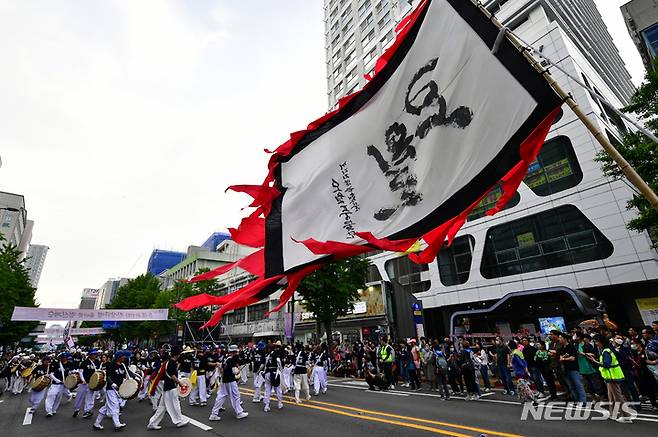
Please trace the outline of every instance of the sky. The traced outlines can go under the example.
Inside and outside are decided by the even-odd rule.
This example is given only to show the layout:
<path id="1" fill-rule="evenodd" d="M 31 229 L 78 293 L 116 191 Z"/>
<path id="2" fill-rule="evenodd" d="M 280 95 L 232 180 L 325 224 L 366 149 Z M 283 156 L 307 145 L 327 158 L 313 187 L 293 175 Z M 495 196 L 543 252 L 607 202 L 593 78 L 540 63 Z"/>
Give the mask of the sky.
<path id="1" fill-rule="evenodd" d="M 32 243 L 50 246 L 37 293 L 38 302 L 45 307 L 76 308 L 83 288 L 99 288 L 109 277 L 133 277 L 145 272 L 150 253 L 155 248 L 185 251 L 189 244 L 199 245 L 214 231 L 237 225 L 249 200 L 242 194 L 223 192 L 231 184 L 262 182 L 268 157 L 262 149 L 276 147 L 287 139 L 288 133 L 300 129 L 327 110 L 322 0 L 294 0 L 96 1 L 0 0 L 0 150 L 0 190 L 24 194 L 29 218 L 35 221 Z M 595 0 L 637 85 L 644 75 L 641 61 L 624 25 L 617 0 Z"/>

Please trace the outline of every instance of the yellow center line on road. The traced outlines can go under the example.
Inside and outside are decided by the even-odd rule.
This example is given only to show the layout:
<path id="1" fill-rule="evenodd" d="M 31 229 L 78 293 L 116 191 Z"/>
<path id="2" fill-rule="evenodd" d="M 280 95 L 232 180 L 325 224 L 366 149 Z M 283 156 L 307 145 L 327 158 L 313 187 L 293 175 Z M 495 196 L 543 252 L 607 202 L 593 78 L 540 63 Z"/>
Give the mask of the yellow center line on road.
<path id="1" fill-rule="evenodd" d="M 401 419 L 428 424 L 442 426 L 481 433 L 489 435 L 504 437 L 524 437 L 520 435 L 501 432 L 465 425 L 431 420 L 376 411 L 363 409 L 344 405 L 326 402 L 312 400 L 310 401 L 304 401 L 324 406 L 338 408 L 345 410 L 355 411 L 361 413 L 365 413 L 397 419 Z M 346 413 L 345 414 L 353 417 L 365 419 L 380 419 Z M 306 403 L 300 404 L 285 401 L 287 403 L 311 407 L 316 407 L 316 405 L 310 406 Z M 404 426 L 415 425 L 402 422 L 396 422 L 396 424 L 400 424 Z M 254 394 L 254 390 L 244 388 L 240 389 Z M 289 396 L 282 396 L 286 399 L 294 400 L 294 398 Z M 428 428 L 431 430 L 438 430 L 435 428 Z M 453 434 L 457 436 L 462 434 Z M 425 427 L 418 429 L 424 429 Z M 329 410 L 333 412 L 334 410 Z M 343 412 L 338 412 L 342 414 Z"/>
<path id="2" fill-rule="evenodd" d="M 469 435 L 443 429 L 420 425 L 412 423 L 408 423 L 392 420 L 375 417 L 366 416 L 347 412 L 311 404 L 306 403 L 297 404 L 295 401 L 283 400 L 284 403 L 305 408 L 308 408 L 345 416 L 363 420 L 378 422 L 393 425 L 415 429 L 426 431 L 442 435 L 454 437 L 472 437 Z M 248 389 L 241 389 L 243 395 L 244 394 L 250 395 L 254 392 Z M 290 398 L 286 396 L 285 398 Z"/>

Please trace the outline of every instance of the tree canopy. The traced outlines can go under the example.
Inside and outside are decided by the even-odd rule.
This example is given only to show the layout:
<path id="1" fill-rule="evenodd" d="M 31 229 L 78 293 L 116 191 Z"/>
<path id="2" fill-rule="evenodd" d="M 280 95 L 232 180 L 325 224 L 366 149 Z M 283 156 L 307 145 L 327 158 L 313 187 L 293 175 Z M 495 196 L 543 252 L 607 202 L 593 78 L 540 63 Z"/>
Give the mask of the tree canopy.
<path id="1" fill-rule="evenodd" d="M 331 325 L 337 318 L 347 315 L 352 309 L 354 304 L 359 298 L 358 290 L 364 288 L 368 269 L 370 263 L 367 259 L 360 257 L 353 257 L 344 260 L 327 264 L 304 279 L 296 291 L 303 297 L 303 304 L 306 309 L 314 314 L 318 323 L 324 326 L 328 341 L 331 339 Z"/>
<path id="2" fill-rule="evenodd" d="M 654 191 L 658 193 L 658 145 L 641 132 L 632 132 L 625 135 L 622 144 L 617 145 L 617 149 L 629 163 Z M 654 62 L 654 70 L 646 73 L 645 80 L 632 97 L 630 105 L 620 110 L 624 112 L 636 114 L 644 124 L 647 129 L 658 136 L 658 57 Z M 631 230 L 650 232 L 655 248 L 658 244 L 658 213 L 649 203 L 646 199 L 639 194 L 635 194 L 627 204 L 628 209 L 635 208 L 638 212 L 638 216 L 630 221 L 627 226 Z M 617 178 L 624 178 L 621 168 L 603 151 L 598 154 L 596 160 L 602 164 L 602 168 L 605 174 Z"/>
<path id="3" fill-rule="evenodd" d="M 28 272 L 23 261 L 20 260 L 21 254 L 15 245 L 4 243 L 5 237 L 0 233 L 0 344 L 5 345 L 17 342 L 31 331 L 38 324 L 34 322 L 12 322 L 11 317 L 15 306 L 36 307 L 35 290 L 31 285 Z"/>

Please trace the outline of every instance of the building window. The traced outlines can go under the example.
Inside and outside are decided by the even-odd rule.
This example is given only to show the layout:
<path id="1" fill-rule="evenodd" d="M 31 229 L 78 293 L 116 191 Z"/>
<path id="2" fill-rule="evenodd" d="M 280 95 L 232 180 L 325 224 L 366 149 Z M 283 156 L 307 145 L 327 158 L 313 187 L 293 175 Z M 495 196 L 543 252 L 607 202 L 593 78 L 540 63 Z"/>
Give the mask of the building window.
<path id="1" fill-rule="evenodd" d="M 330 19 L 332 20 L 337 16 L 338 12 L 338 8 L 334 8 L 331 12 L 330 15 Z"/>
<path id="2" fill-rule="evenodd" d="M 421 280 L 422 272 L 425 272 L 429 270 L 428 264 L 418 264 L 414 263 L 406 256 L 402 256 L 385 262 L 385 269 L 390 278 L 400 284 L 407 292 L 414 293 L 423 292 L 429 290 L 431 284 L 429 280 Z"/>
<path id="3" fill-rule="evenodd" d="M 335 65 L 339 63 L 340 62 L 340 58 L 341 54 L 339 49 L 333 56 L 332 59 L 332 63 Z"/>
<path id="4" fill-rule="evenodd" d="M 498 183 L 467 216 L 467 221 L 472 221 L 486 216 L 487 211 L 494 207 L 504 192 Z M 517 206 L 520 201 L 520 195 L 516 191 L 509 201 L 508 201 L 503 210 L 509 209 Z"/>
<path id="5" fill-rule="evenodd" d="M 340 75 L 342 67 L 341 64 L 338 64 L 336 68 L 333 71 L 334 81 Z"/>
<path id="6" fill-rule="evenodd" d="M 395 39 L 395 33 L 393 29 L 392 29 L 380 40 L 382 45 L 382 50 L 384 50 L 392 44 Z"/>
<path id="7" fill-rule="evenodd" d="M 337 21 L 333 23 L 331 27 L 331 32 L 334 33 L 338 30 L 339 23 L 337 22 L 339 21 Z"/>
<path id="8" fill-rule="evenodd" d="M 647 46 L 649 53 L 652 58 L 658 56 L 658 22 L 641 31 L 641 34 Z"/>
<path id="9" fill-rule="evenodd" d="M 353 23 L 353 20 L 350 18 L 348 22 L 344 25 L 342 29 L 342 33 L 344 34 L 349 31 L 352 27 Z"/>
<path id="10" fill-rule="evenodd" d="M 364 0 L 361 4 L 358 9 L 358 14 L 360 18 L 369 8 L 370 8 L 371 4 L 370 0 Z"/>
<path id="11" fill-rule="evenodd" d="M 346 95 L 348 95 L 352 94 L 357 91 L 357 89 L 359 86 L 358 80 L 347 92 Z"/>
<path id="12" fill-rule="evenodd" d="M 484 278 L 495 278 L 604 259 L 613 253 L 613 244 L 573 205 L 565 205 L 560 207 L 490 228 L 487 233 L 481 269 Z"/>
<path id="13" fill-rule="evenodd" d="M 339 44 L 340 38 L 340 34 L 337 34 L 333 39 L 331 44 L 334 48 Z"/>
<path id="14" fill-rule="evenodd" d="M 374 47 L 365 55 L 364 60 L 364 64 L 367 64 L 376 57 L 377 53 L 377 49 L 378 48 Z"/>
<path id="15" fill-rule="evenodd" d="M 352 13 L 351 5 L 350 5 L 342 12 L 341 17 L 341 19 L 345 20 L 348 15 Z"/>
<path id="16" fill-rule="evenodd" d="M 244 308 L 233 311 L 233 312 L 226 315 L 226 319 L 225 324 L 228 325 L 243 323 L 245 322 L 245 312 Z"/>
<path id="17" fill-rule="evenodd" d="M 366 283 L 378 282 L 382 280 L 382 277 L 377 266 L 371 264 L 368 268 L 367 276 L 366 279 Z"/>
<path id="18" fill-rule="evenodd" d="M 472 255 L 475 242 L 474 237 L 467 235 L 455 238 L 451 246 L 442 248 L 438 255 L 437 260 L 440 275 L 440 279 L 443 285 L 448 286 L 452 286 L 467 283 L 471 269 Z"/>
<path id="19" fill-rule="evenodd" d="M 390 21 L 390 12 L 387 12 L 378 22 L 378 26 L 380 30 L 384 28 Z"/>
<path id="20" fill-rule="evenodd" d="M 360 27 L 361 31 L 363 32 L 373 21 L 373 14 L 371 13 L 361 22 Z"/>
<path id="21" fill-rule="evenodd" d="M 564 136 L 558 136 L 544 143 L 535 161 L 530 164 L 527 175 L 524 180 L 525 184 L 538 196 L 547 196 L 576 186 L 582 181 L 583 175 L 577 159 L 572 145 L 568 137 Z"/>
<path id="22" fill-rule="evenodd" d="M 353 32 L 347 39 L 344 43 L 343 46 L 344 51 L 346 52 L 350 49 L 351 49 L 353 45 L 355 40 L 355 36 Z"/>
<path id="23" fill-rule="evenodd" d="M 247 320 L 250 322 L 255 321 L 262 320 L 266 318 L 265 314 L 269 309 L 269 302 L 265 302 L 263 303 L 256 304 L 247 307 Z"/>
<path id="24" fill-rule="evenodd" d="M 357 77 L 357 71 L 356 67 L 350 71 L 346 77 L 346 80 L 348 84 L 348 86 L 351 86 L 351 82 Z"/>
<path id="25" fill-rule="evenodd" d="M 352 50 L 352 51 L 348 53 L 345 57 L 345 64 L 348 65 L 354 58 L 355 60 L 355 49 Z"/>
<path id="26" fill-rule="evenodd" d="M 339 82 L 338 83 L 334 88 L 334 92 L 337 96 L 342 90 L 343 86 L 343 81 Z"/>
<path id="27" fill-rule="evenodd" d="M 375 38 L 375 32 L 373 28 L 365 37 L 362 38 L 362 44 L 364 47 L 371 41 Z"/>

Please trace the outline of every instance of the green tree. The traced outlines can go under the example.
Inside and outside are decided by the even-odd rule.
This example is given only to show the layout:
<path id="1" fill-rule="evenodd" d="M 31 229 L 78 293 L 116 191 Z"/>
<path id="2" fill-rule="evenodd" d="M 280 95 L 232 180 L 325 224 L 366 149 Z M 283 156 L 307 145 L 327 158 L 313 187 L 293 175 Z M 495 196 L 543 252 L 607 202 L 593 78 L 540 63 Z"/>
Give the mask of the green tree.
<path id="1" fill-rule="evenodd" d="M 35 290 L 31 285 L 28 272 L 20 258 L 21 254 L 14 245 L 2 243 L 6 240 L 0 233 L 0 344 L 7 345 L 17 342 L 37 326 L 37 322 L 12 322 L 11 317 L 15 306 L 36 307 Z"/>
<path id="2" fill-rule="evenodd" d="M 630 164 L 656 193 L 658 189 L 658 145 L 641 132 L 633 132 L 624 136 L 622 144 L 615 145 L 618 150 Z M 630 105 L 620 110 L 627 113 L 635 113 L 651 132 L 658 135 L 658 57 L 654 62 L 654 71 L 647 72 L 644 82 L 632 97 Z M 656 248 L 658 244 L 658 213 L 649 203 L 646 199 L 639 194 L 635 194 L 627 204 L 628 209 L 637 208 L 638 216 L 627 223 L 627 228 L 638 232 L 646 231 L 650 234 Z M 624 175 L 619 166 L 602 150 L 595 159 L 602 164 L 602 169 L 606 175 L 621 179 Z"/>
<path id="3" fill-rule="evenodd" d="M 123 286 L 118 289 L 115 296 L 109 305 L 107 305 L 107 309 L 147 309 L 156 308 L 156 302 L 162 303 L 160 283 L 157 278 L 149 274 L 145 274 L 130 280 Z M 142 322 L 122 322 L 119 329 L 112 331 L 111 336 L 116 340 L 142 340 L 152 338 L 156 338 L 163 333 L 159 331 L 162 324 L 150 321 Z"/>
<path id="4" fill-rule="evenodd" d="M 337 318 L 347 315 L 359 297 L 358 290 L 364 288 L 368 269 L 370 263 L 367 259 L 360 257 L 354 257 L 344 260 L 327 264 L 304 279 L 296 290 L 303 298 L 302 303 L 306 309 L 315 315 L 318 326 L 318 334 L 320 325 L 324 327 L 329 342 L 331 340 L 332 324 Z"/>

